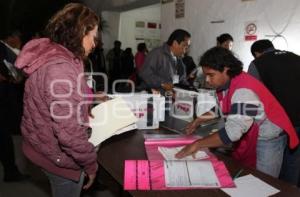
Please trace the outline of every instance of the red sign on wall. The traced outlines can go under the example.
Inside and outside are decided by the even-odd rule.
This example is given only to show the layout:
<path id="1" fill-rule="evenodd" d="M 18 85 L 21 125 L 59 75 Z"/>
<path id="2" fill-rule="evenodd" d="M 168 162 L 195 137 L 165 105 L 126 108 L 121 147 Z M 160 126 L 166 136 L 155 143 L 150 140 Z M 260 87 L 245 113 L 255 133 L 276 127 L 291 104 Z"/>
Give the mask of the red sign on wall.
<path id="1" fill-rule="evenodd" d="M 257 39 L 257 35 L 245 35 L 245 41 L 256 41 Z"/>
<path id="2" fill-rule="evenodd" d="M 247 23 L 245 27 L 245 41 L 253 41 L 257 40 L 257 34 L 256 36 L 257 27 L 255 23 L 251 22 L 249 23 Z"/>

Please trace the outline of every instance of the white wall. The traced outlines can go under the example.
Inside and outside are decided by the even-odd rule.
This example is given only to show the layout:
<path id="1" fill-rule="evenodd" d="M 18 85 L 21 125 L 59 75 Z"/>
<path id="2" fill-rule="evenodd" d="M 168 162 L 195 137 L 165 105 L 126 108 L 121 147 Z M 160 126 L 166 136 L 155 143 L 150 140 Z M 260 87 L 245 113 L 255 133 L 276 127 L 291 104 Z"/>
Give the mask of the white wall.
<path id="1" fill-rule="evenodd" d="M 105 28 L 102 34 L 102 39 L 104 51 L 106 52 L 113 47 L 113 43 L 114 41 L 119 39 L 119 35 L 120 17 L 120 13 L 118 12 L 113 12 L 104 11 L 102 14 L 103 19 L 107 21 L 108 28 Z"/>
<path id="2" fill-rule="evenodd" d="M 120 24 L 119 39 L 122 43 L 122 48 L 124 49 L 128 47 L 132 48 L 134 53 L 136 52 L 136 48 L 135 31 L 135 22 L 137 21 L 160 22 L 161 18 L 160 19 L 161 13 L 161 8 L 160 4 L 156 4 L 154 5 L 145 7 L 128 11 L 120 13 Z"/>
<path id="3" fill-rule="evenodd" d="M 162 26 L 161 33 L 161 40 L 166 40 L 171 32 L 177 28 L 183 28 L 189 31 L 192 35 L 192 44 L 190 53 L 196 62 L 198 62 L 200 55 L 208 49 L 216 44 L 216 37 L 222 33 L 230 33 L 234 38 L 234 43 L 233 50 L 244 63 L 245 71 L 253 58 L 250 52 L 250 47 L 253 41 L 244 41 L 245 23 L 252 21 L 256 21 L 258 39 L 268 39 L 272 40 L 274 38 L 267 36 L 283 31 L 282 34 L 285 38 L 288 44 L 282 38 L 278 38 L 273 41 L 275 48 L 287 50 L 300 54 L 300 11 L 299 0 L 255 0 L 243 2 L 240 0 L 185 0 L 185 17 L 180 19 L 175 19 L 175 3 L 162 4 L 161 15 L 161 22 Z M 217 23 L 213 24 L 210 22 L 219 20 L 224 20 L 224 23 Z"/>

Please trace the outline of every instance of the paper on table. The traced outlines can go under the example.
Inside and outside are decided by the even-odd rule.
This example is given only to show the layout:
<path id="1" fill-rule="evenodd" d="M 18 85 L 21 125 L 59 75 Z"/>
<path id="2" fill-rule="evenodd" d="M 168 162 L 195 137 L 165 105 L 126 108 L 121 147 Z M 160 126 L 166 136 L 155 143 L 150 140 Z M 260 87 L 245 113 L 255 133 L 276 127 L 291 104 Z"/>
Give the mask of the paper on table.
<path id="1" fill-rule="evenodd" d="M 89 142 L 93 143 L 96 146 L 105 140 L 114 135 L 122 133 L 129 130 L 127 129 L 125 128 L 129 126 L 129 129 L 135 129 L 136 127 L 131 125 L 136 123 L 137 119 L 132 112 L 125 102 L 122 98 L 116 98 L 111 100 L 110 100 L 100 104 L 93 108 L 91 112 L 94 118 L 90 118 L 89 122 L 92 129 L 92 134 L 90 138 L 89 137 Z"/>
<path id="2" fill-rule="evenodd" d="M 212 161 L 164 161 L 165 178 L 165 182 L 167 187 L 199 187 L 210 188 L 221 187 L 215 171 L 211 162 Z"/>
<path id="3" fill-rule="evenodd" d="M 235 188 L 230 188 L 222 189 L 224 192 L 233 197 L 241 197 L 239 196 L 248 197 L 254 197 L 252 196 L 259 197 L 264 197 L 273 195 L 281 191 L 264 182 L 258 178 L 250 174 L 245 176 L 237 178 L 234 181 L 237 187 Z"/>
<path id="4" fill-rule="evenodd" d="M 205 159 L 209 157 L 205 151 L 199 151 L 195 154 L 195 158 L 190 155 L 190 156 L 185 157 L 181 159 L 176 158 L 175 155 L 177 153 L 185 146 L 175 147 L 163 147 L 159 146 L 158 149 L 159 151 L 163 156 L 165 160 L 198 160 Z"/>

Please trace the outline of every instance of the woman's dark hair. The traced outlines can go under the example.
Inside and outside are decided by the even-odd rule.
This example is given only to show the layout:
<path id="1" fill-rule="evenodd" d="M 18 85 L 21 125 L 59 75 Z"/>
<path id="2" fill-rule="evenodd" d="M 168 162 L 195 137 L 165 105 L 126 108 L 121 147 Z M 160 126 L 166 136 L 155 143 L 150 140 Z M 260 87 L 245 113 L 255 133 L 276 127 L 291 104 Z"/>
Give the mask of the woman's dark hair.
<path id="1" fill-rule="evenodd" d="M 178 29 L 174 31 L 173 31 L 169 37 L 167 43 L 170 47 L 172 45 L 174 41 L 177 41 L 178 45 L 179 44 L 187 38 L 190 38 L 191 36 L 192 35 L 188 32 L 182 29 Z"/>
<path id="2" fill-rule="evenodd" d="M 143 52 L 147 50 L 147 48 L 145 43 L 139 43 L 137 47 L 137 49 L 139 52 Z"/>
<path id="3" fill-rule="evenodd" d="M 124 52 L 126 54 L 132 54 L 132 48 L 129 47 L 125 49 Z"/>
<path id="4" fill-rule="evenodd" d="M 226 72 L 230 78 L 232 78 L 236 76 L 242 72 L 243 68 L 243 64 L 240 60 L 235 57 L 231 51 L 222 47 L 213 47 L 204 53 L 201 58 L 200 61 L 199 65 L 203 67 L 206 67 L 223 72 L 225 67 L 227 67 L 230 69 Z"/>
<path id="5" fill-rule="evenodd" d="M 217 37 L 217 43 L 221 45 L 223 43 L 227 41 L 228 41 L 228 40 L 233 42 L 233 38 L 230 34 L 226 33 L 222 34 L 221 35 Z"/>
<path id="6" fill-rule="evenodd" d="M 99 21 L 98 17 L 92 10 L 85 6 L 81 4 L 77 3 L 69 3 L 61 10 L 56 13 L 49 21 L 46 27 L 45 32 L 47 37 L 52 41 L 62 45 L 72 52 L 77 58 L 84 59 L 85 51 L 82 45 L 82 41 L 84 36 L 86 35 L 98 25 Z"/>

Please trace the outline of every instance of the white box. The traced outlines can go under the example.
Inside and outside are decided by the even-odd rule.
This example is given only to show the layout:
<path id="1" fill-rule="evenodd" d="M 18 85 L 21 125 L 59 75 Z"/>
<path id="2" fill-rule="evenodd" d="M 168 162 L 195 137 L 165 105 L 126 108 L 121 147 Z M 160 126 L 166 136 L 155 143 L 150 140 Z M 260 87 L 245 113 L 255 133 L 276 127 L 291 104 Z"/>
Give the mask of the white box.
<path id="1" fill-rule="evenodd" d="M 118 94 L 108 95 L 113 98 L 118 97 L 122 97 L 127 103 L 129 107 L 138 119 L 137 125 L 138 129 L 155 129 L 159 128 L 159 122 L 165 120 L 165 98 L 160 95 L 152 94 L 133 93 L 129 94 Z"/>
<path id="2" fill-rule="evenodd" d="M 216 99 L 215 95 L 214 90 L 199 89 L 198 92 L 186 90 L 178 88 L 174 88 L 175 94 L 175 99 L 172 105 L 171 111 L 170 115 L 176 118 L 184 120 L 189 122 L 193 120 L 194 116 L 195 113 L 196 116 L 200 116 L 203 114 L 207 112 L 215 106 L 216 106 Z"/>

